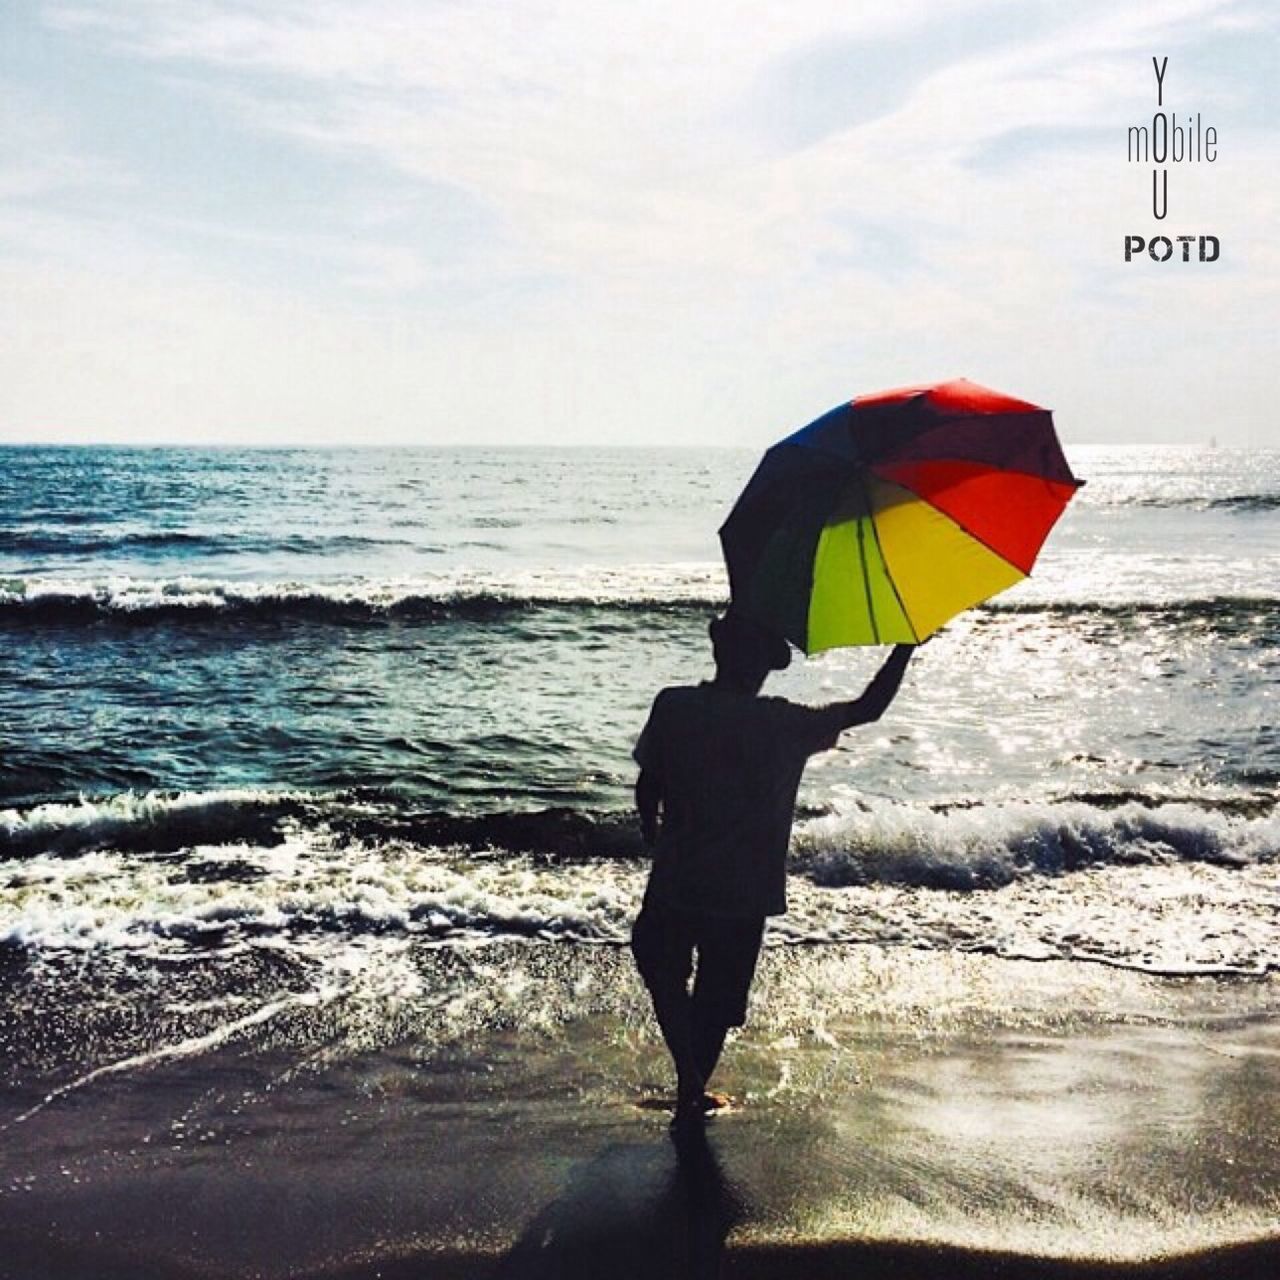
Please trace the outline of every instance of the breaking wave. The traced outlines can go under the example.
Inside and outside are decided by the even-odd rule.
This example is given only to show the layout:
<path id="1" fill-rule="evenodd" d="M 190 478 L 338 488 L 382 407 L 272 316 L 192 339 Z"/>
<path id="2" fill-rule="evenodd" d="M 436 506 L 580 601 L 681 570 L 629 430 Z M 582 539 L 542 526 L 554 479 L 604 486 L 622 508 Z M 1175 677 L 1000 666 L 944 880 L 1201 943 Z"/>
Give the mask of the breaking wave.
<path id="1" fill-rule="evenodd" d="M 630 814 L 557 810 L 486 817 L 404 812 L 377 797 L 279 795 L 247 791 L 170 796 L 125 796 L 0 814 L 11 860 L 0 862 L 0 973 L 75 954 L 180 960 L 246 952 L 338 962 L 359 939 L 397 939 L 453 948 L 505 938 L 624 945 L 643 892 L 648 866 Z M 770 925 L 774 943 L 852 943 L 984 951 L 1030 959 L 1075 958 L 1168 973 L 1263 974 L 1275 955 L 1274 885 L 1280 866 L 1280 808 L 1243 812 L 1233 804 L 1143 803 L 1117 796 L 1110 807 L 1078 800 L 984 804 L 947 811 L 887 801 L 800 821 L 793 846 L 789 913 Z"/>
<path id="2" fill-rule="evenodd" d="M 799 868 L 818 885 L 837 887 L 878 883 L 953 890 L 994 889 L 1029 876 L 1052 876 L 1098 866 L 1166 865 L 1180 862 L 1239 867 L 1280 859 L 1280 812 L 1241 814 L 1190 803 L 1143 803 L 1129 799 L 1109 808 L 1076 800 L 1053 802 L 1005 802 L 950 810 L 874 802 L 856 813 L 825 816 L 799 824 L 794 855 Z"/>
<path id="3" fill-rule="evenodd" d="M 124 794 L 0 810 L 0 857 L 21 858 L 42 855 L 69 857 L 104 850 L 134 853 L 170 853 L 194 846 L 274 842 L 301 828 L 311 828 L 343 842 L 390 843 L 532 855 L 549 861 L 640 857 L 644 852 L 636 824 L 630 812 L 584 811 L 560 807 L 533 811 L 466 815 L 421 810 L 375 791 L 350 791 L 327 795 L 252 789 L 223 789 L 205 792 Z"/>
<path id="4" fill-rule="evenodd" d="M 1128 793 L 1055 800 L 990 802 L 962 807 L 866 801 L 850 811 L 801 817 L 793 838 L 792 869 L 821 886 L 834 887 L 880 883 L 953 890 L 991 889 L 1028 876 L 1055 876 L 1090 867 L 1201 863 L 1233 868 L 1280 859 L 1280 806 L 1264 800 L 1190 801 Z M 170 853 L 197 846 L 270 844 L 308 830 L 335 844 L 464 850 L 495 857 L 528 855 L 541 865 L 647 858 L 631 811 L 560 808 L 472 815 L 424 810 L 384 792 L 344 792 L 327 795 L 247 789 L 202 792 L 133 794 L 0 810 L 0 856 L 19 859 L 47 855 L 69 858 L 93 852 Z"/>
<path id="5" fill-rule="evenodd" d="M 1260 493 L 1225 496 L 1213 499 L 1207 504 L 1210 509 L 1249 511 L 1268 511 L 1280 509 L 1280 493 Z"/>
<path id="6" fill-rule="evenodd" d="M 177 620 L 247 622 L 287 619 L 346 625 L 393 620 L 425 623 L 453 619 L 481 618 L 542 609 L 663 613 L 717 610 L 728 601 L 723 571 L 718 565 L 629 566 L 528 571 L 510 576 L 467 570 L 421 578 L 334 582 L 253 582 L 184 577 L 168 579 L 111 578 L 99 580 L 38 578 L 0 579 L 0 623 L 152 622 Z M 1228 622 L 1236 616 L 1280 620 L 1280 597 L 1272 595 L 1217 595 L 1177 600 L 1100 600 L 999 598 L 976 608 L 976 617 L 1011 614 L 1123 619 L 1153 618 L 1174 623 L 1198 621 Z"/>
<path id="7" fill-rule="evenodd" d="M 1116 500 L 1112 505 L 1121 506 L 1138 506 L 1151 508 L 1251 512 L 1265 512 L 1280 509 L 1280 493 L 1262 492 L 1223 495 L 1214 498 L 1202 495 L 1175 496 L 1151 495 L 1134 498 Z"/>
<path id="8" fill-rule="evenodd" d="M 536 571 L 506 576 L 459 571 L 420 579 L 323 583 L 228 581 L 190 577 L 152 580 L 124 577 L 86 581 L 71 579 L 0 579 L 0 620 L 59 622 L 223 617 L 242 619 L 302 618 L 339 623 L 390 618 L 427 621 L 454 616 L 483 616 L 539 607 L 607 607 L 639 610 L 721 606 L 728 595 L 718 566 L 682 565 Z"/>
<path id="9" fill-rule="evenodd" d="M 223 789 L 205 792 L 124 794 L 94 799 L 85 797 L 73 803 L 44 803 L 24 809 L 0 809 L 0 856 L 23 857 L 41 854 L 71 856 L 104 849 L 128 852 L 170 852 L 196 844 L 212 844 L 248 840 L 266 841 L 278 836 L 282 820 L 301 813 L 301 797 L 294 794 L 246 789 Z"/>
<path id="10" fill-rule="evenodd" d="M 74 860 L 40 855 L 18 864 L 0 879 L 0 946 L 20 951 L 105 948 L 132 952 L 217 947 L 252 941 L 401 934 L 430 938 L 510 936 L 618 941 L 634 912 L 640 867 L 613 863 L 576 876 L 538 869 L 528 858 L 471 856 L 392 842 L 378 845 L 337 841 L 322 833 L 296 831 L 268 847 L 244 843 L 190 848 L 179 873 L 171 858 L 144 859 L 101 849 Z"/>
<path id="11" fill-rule="evenodd" d="M 414 540 L 350 535 L 260 534 L 164 529 L 146 531 L 101 529 L 63 528 L 53 524 L 0 528 L 0 554 L 49 556 L 58 555 L 74 556 L 135 551 L 182 554 L 229 555 L 248 553 L 279 553 L 315 556 L 345 551 L 375 550 L 391 547 L 420 546 Z"/>

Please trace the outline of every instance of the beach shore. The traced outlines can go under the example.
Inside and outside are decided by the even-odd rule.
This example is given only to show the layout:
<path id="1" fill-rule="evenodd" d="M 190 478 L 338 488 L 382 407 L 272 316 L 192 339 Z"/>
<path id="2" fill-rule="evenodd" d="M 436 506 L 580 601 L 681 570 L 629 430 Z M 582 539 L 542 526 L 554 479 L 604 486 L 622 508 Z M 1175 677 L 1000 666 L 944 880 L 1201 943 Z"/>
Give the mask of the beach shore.
<path id="1" fill-rule="evenodd" d="M 512 1006 L 456 1039 L 427 1040 L 404 1008 L 348 1002 L 295 1008 L 268 1037 L 266 1019 L 235 1035 L 84 1076 L 27 1080 L 5 1104 L 0 1161 L 0 1274 L 8 1280 L 134 1277 L 491 1277 L 630 1276 L 1262 1277 L 1280 1273 L 1280 983 L 1158 978 L 1084 963 L 1019 961 L 867 947 L 775 947 L 765 951 L 751 1025 L 730 1045 L 719 1084 L 739 1101 L 707 1125 L 705 1140 L 674 1141 L 667 1129 L 665 1059 L 624 950 L 614 947 L 490 943 L 483 962 L 517 990 Z"/>

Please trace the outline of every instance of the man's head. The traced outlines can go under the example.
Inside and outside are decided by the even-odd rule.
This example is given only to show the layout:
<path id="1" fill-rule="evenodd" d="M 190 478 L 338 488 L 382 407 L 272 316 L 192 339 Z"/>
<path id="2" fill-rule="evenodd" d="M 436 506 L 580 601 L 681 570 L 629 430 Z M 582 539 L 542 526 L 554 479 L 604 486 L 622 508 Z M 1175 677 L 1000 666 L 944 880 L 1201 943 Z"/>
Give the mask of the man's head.
<path id="1" fill-rule="evenodd" d="M 785 639 L 740 613 L 731 606 L 722 617 L 713 619 L 709 628 L 718 675 L 752 691 L 759 690 L 770 671 L 786 669 L 790 662 L 790 649 Z"/>

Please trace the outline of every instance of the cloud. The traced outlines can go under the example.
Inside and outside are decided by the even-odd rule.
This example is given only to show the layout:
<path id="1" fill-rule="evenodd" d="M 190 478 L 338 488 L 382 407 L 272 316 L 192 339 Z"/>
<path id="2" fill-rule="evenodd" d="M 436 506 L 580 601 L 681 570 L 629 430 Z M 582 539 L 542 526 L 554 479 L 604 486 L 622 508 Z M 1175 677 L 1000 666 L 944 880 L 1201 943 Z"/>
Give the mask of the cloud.
<path id="1" fill-rule="evenodd" d="M 513 438 L 759 438 L 858 389 L 960 373 L 1054 399 L 1095 421 L 1107 395 L 1136 423 L 1143 378 L 1113 366 L 1105 394 L 1089 375 L 1129 324 L 1185 329 L 1188 309 L 1237 296 L 1258 316 L 1275 301 L 1276 264 L 1266 248 L 1272 192 L 1245 178 L 1272 140 L 1250 134 L 1247 95 L 1193 63 L 1198 38 L 1226 51 L 1259 10 L 1221 0 L 1137 4 L 911 3 L 867 11 L 827 2 L 770 5 L 653 3 L 597 7 L 542 0 L 507 7 L 459 0 L 249 4 L 222 0 L 79 0 L 45 7 L 50 37 L 106 65 L 183 121 L 199 110 L 216 124 L 216 157 L 167 188 L 162 177 L 184 162 L 175 142 L 150 158 L 121 141 L 97 178 L 71 146 L 44 176 L 31 168 L 20 210 L 0 192 L 0 248 L 80 268 L 76 288 L 110 300 L 121 262 L 153 283 L 149 305 L 162 309 L 190 292 L 209 321 L 189 337 L 211 360 L 270 343 L 271 325 L 234 315 L 236 291 L 260 299 L 258 314 L 318 335 L 313 397 L 299 395 L 265 367 L 238 393 L 210 393 L 229 430 L 250 419 L 341 433 L 358 403 L 375 406 L 385 432 L 413 432 L 423 417 L 411 370 L 428 369 L 453 440 L 470 413 L 508 425 Z M 1220 98 L 1237 167 L 1175 177 L 1179 212 L 1212 214 L 1232 249 L 1212 280 L 1122 276 L 1117 246 L 1147 198 L 1123 160 L 1124 125 L 1150 111 L 1149 55 L 1167 51 L 1180 84 Z M 0 430 L 56 404 L 41 420 L 90 423 L 91 401 L 17 373 Z M 135 341 L 95 385 L 98 405 L 111 404 L 111 386 L 144 386 L 149 321 L 130 303 Z M 1169 374 L 1185 404 L 1206 398 L 1219 343 L 1209 334 Z M 46 198 L 76 173 L 96 190 L 121 173 L 130 191 L 94 211 Z M 1162 432 L 1199 429 L 1170 392 Z M 122 392 L 117 420 L 147 412 Z M 1238 416 L 1252 413 L 1256 391 L 1244 390 Z M 200 431 L 219 430 L 202 410 Z"/>

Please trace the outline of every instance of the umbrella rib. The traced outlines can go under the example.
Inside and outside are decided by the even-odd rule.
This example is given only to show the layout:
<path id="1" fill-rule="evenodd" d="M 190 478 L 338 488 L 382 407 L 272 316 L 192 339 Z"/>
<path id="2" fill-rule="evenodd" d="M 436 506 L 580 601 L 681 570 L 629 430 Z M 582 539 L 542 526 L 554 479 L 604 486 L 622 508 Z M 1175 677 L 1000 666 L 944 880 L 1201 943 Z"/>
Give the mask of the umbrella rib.
<path id="1" fill-rule="evenodd" d="M 875 612 L 866 554 L 864 525 L 867 521 L 859 518 L 857 525 L 858 548 L 868 615 L 875 644 L 880 644 L 880 634 Z M 860 479 L 868 520 L 870 517 L 870 506 L 865 484 Z"/>
<path id="2" fill-rule="evenodd" d="M 1052 480 L 1042 473 L 1031 471 L 1018 467 L 1008 467 L 984 463 L 990 471 L 1003 475 L 1020 476 L 1030 479 L 1077 489 L 1085 487 L 1086 481 L 1073 476 L 1070 481 Z M 878 478 L 908 489 L 918 497 L 922 496 L 900 480 L 891 479 L 883 474 L 883 469 L 887 466 L 892 466 L 896 460 L 867 464 L 867 469 Z M 941 462 L 973 463 L 975 459 L 949 454 L 940 454 L 920 461 Z"/>
<path id="3" fill-rule="evenodd" d="M 920 497 L 919 501 L 924 502 L 945 519 L 951 522 L 963 533 L 992 554 L 1026 577 L 1030 577 L 1030 569 L 1024 569 L 950 513 L 935 506 L 926 499 Z M 1054 518 L 1054 523 L 1061 517 L 1061 511 Z"/>
<path id="4" fill-rule="evenodd" d="M 876 542 L 876 546 L 882 562 L 885 566 L 885 575 L 897 601 L 899 608 L 911 631 L 915 643 L 920 643 L 919 634 L 909 613 L 898 589 L 897 583 L 891 571 L 880 540 L 879 530 L 873 514 L 869 511 L 869 519 Z"/>
<path id="5" fill-rule="evenodd" d="M 917 501 L 923 503 L 952 524 L 968 537 L 1026 577 L 1030 577 L 1030 569 L 1023 569 L 1005 554 L 951 513 L 940 508 L 927 497 L 908 485 L 899 480 L 890 480 L 877 475 L 881 482 L 894 485 L 910 495 Z M 1065 501 L 1045 532 L 1046 539 L 1053 526 L 1060 519 L 1066 508 Z"/>

